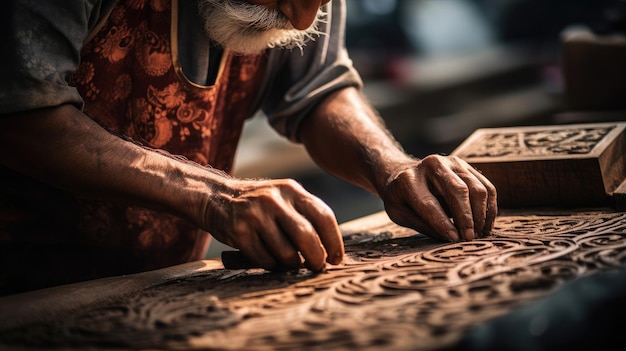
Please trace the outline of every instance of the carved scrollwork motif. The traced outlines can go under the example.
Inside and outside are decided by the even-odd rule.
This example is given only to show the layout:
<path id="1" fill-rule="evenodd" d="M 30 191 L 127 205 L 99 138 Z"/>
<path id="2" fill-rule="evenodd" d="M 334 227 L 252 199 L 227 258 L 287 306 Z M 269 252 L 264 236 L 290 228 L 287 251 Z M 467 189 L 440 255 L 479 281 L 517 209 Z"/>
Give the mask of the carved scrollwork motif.
<path id="1" fill-rule="evenodd" d="M 592 211 L 579 213 L 501 215 L 491 236 L 474 241 L 446 244 L 390 223 L 376 227 L 374 232 L 362 232 L 345 236 L 347 256 L 343 265 L 329 267 L 325 273 L 315 274 L 305 269 L 289 272 L 269 272 L 258 269 L 240 270 L 213 269 L 199 270 L 160 281 L 136 291 L 91 303 L 78 310 L 69 308 L 38 321 L 21 324 L 0 330 L 1 344 L 33 347 L 165 349 L 180 350 L 382 350 L 432 350 L 453 343 L 468 327 L 504 314 L 529 301 L 546 295 L 573 278 L 624 265 L 626 261 L 626 213 Z"/>
<path id="2" fill-rule="evenodd" d="M 465 156 L 470 158 L 479 157 L 527 156 L 537 157 L 555 155 L 574 155 L 587 154 L 606 136 L 615 128 L 613 127 L 591 127 L 589 128 L 574 128 L 550 129 L 535 131 L 503 132 L 486 134 L 472 146 L 472 151 Z"/>

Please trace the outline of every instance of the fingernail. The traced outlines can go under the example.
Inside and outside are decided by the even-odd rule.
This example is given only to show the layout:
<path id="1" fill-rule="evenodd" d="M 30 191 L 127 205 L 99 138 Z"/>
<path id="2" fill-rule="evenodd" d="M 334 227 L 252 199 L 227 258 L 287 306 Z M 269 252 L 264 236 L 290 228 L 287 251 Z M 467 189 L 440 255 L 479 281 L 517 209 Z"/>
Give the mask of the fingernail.
<path id="1" fill-rule="evenodd" d="M 334 265 L 340 264 L 343 260 L 343 254 L 340 252 L 338 252 L 329 257 L 329 259 L 330 260 L 326 261 Z"/>
<path id="2" fill-rule="evenodd" d="M 470 228 L 468 228 L 464 230 L 464 234 L 465 240 L 473 240 L 475 237 L 475 233 L 474 229 Z"/>
<path id="3" fill-rule="evenodd" d="M 317 269 L 313 271 L 317 272 L 321 273 L 326 272 L 326 264 L 323 262 L 321 266 Z"/>
<path id="4" fill-rule="evenodd" d="M 448 230 L 447 235 L 447 237 L 450 241 L 455 242 L 459 241 L 459 237 L 457 231 L 455 230 Z"/>

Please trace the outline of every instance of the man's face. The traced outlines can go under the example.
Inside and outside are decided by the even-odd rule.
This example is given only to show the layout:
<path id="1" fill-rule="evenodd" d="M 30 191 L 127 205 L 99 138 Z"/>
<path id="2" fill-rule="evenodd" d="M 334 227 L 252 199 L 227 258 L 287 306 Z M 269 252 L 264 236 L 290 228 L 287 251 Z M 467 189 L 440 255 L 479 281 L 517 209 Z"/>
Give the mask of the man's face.
<path id="1" fill-rule="evenodd" d="M 199 0 L 200 13 L 204 19 L 204 27 L 210 38 L 225 48 L 240 54 L 257 54 L 270 47 L 301 48 L 314 36 L 320 34 L 317 30 L 318 20 L 325 15 L 320 8 L 331 0 Z"/>

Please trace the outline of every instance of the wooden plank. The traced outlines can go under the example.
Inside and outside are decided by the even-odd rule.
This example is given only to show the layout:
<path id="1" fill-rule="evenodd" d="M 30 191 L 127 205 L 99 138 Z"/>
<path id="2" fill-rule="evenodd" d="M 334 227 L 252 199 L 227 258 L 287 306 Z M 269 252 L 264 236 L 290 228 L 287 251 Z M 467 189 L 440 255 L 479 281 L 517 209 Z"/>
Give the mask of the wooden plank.
<path id="1" fill-rule="evenodd" d="M 612 206 L 614 202 L 611 197 L 617 188 L 626 178 L 626 123 L 622 122 L 613 123 L 595 123 L 548 126 L 536 126 L 505 128 L 488 128 L 478 129 L 451 154 L 462 158 L 479 170 L 492 181 L 498 190 L 499 205 L 504 208 L 541 207 L 557 207 L 568 208 L 581 207 Z"/>
<path id="2" fill-rule="evenodd" d="M 215 263 L 202 261 L 133 275 L 108 278 L 0 298 L 0 350 L 51 350 L 223 350 L 240 351 L 295 350 L 324 351 L 328 350 L 393 351 L 440 350 L 455 345 L 466 330 L 508 315 L 545 297 L 551 296 L 567 283 L 597 273 L 607 272 L 623 266 L 626 249 L 626 213 L 607 210 L 585 211 L 509 211 L 498 216 L 491 236 L 469 242 L 443 243 L 394 224 L 383 213 L 341 226 L 346 248 L 346 258 L 342 265 L 327 267 L 327 272 L 316 274 L 304 269 L 288 272 L 270 272 L 259 269 L 228 270 Z M 545 332 L 560 330 L 568 341 L 585 336 L 586 328 L 565 328 L 569 318 L 558 318 L 558 328 L 548 328 Z M 576 319 L 584 320 L 585 298 L 564 306 L 569 310 L 575 307 Z M 608 323 L 612 330 L 602 329 L 602 335 L 621 336 L 622 324 Z M 535 346 L 541 340 L 522 328 L 511 330 L 511 336 L 532 337 Z M 606 316 L 597 313 L 588 325 L 594 326 Z M 584 297 L 598 296 L 597 290 L 587 289 Z M 542 334 L 553 349 L 564 349 Z"/>

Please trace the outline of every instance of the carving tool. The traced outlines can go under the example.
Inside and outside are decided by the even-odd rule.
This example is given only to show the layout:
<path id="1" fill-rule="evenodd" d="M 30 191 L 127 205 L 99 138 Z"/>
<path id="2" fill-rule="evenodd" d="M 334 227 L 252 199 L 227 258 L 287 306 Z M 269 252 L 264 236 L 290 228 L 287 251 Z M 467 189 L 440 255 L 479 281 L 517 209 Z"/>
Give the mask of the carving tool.
<path id="1" fill-rule="evenodd" d="M 246 257 L 238 250 L 224 250 L 221 254 L 222 263 L 226 269 L 243 269 L 260 268 L 259 266 L 251 261 Z"/>

